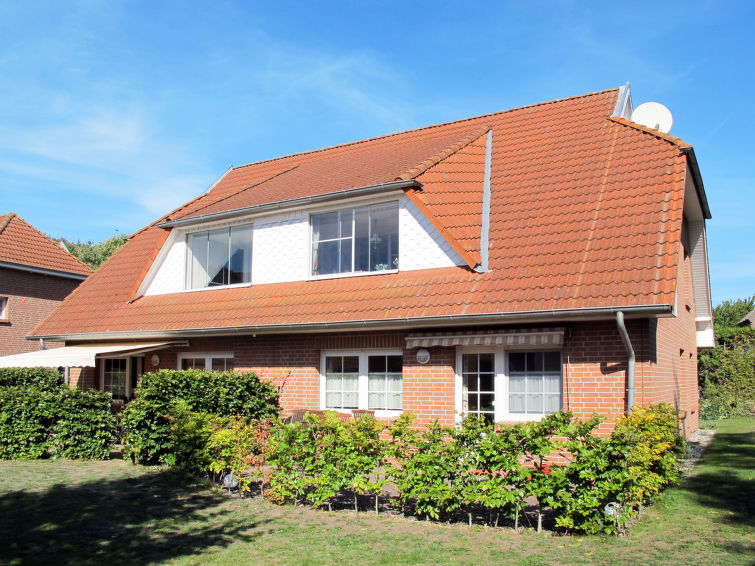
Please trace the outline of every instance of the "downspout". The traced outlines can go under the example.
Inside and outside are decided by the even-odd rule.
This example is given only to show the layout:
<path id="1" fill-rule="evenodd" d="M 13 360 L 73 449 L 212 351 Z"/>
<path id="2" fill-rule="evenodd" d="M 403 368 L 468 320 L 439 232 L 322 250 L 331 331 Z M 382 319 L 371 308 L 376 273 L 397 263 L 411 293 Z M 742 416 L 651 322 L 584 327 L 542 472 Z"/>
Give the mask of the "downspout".
<path id="1" fill-rule="evenodd" d="M 628 354 L 628 360 L 626 376 L 626 413 L 631 414 L 635 401 L 635 354 L 628 334 L 624 322 L 624 313 L 620 311 L 616 313 L 616 321 L 619 332 Z"/>

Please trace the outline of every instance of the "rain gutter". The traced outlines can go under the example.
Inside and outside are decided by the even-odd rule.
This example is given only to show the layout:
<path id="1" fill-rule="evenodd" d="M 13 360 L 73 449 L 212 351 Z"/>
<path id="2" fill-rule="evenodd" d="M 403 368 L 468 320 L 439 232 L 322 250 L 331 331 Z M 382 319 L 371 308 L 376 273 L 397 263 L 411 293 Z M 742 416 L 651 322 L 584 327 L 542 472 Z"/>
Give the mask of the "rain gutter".
<path id="1" fill-rule="evenodd" d="M 95 332 L 90 333 L 43 335 L 26 337 L 30 339 L 44 338 L 48 340 L 67 341 L 142 339 L 182 337 L 229 336 L 249 334 L 270 334 L 315 333 L 360 330 L 398 330 L 406 328 L 421 328 L 478 325 L 530 323 L 543 323 L 597 320 L 612 320 L 619 311 L 633 318 L 672 316 L 672 307 L 668 305 L 636 305 L 634 306 L 585 308 L 581 309 L 556 309 L 537 311 L 467 315 L 449 315 L 429 317 L 378 319 L 340 322 L 295 323 L 268 325 L 163 330 Z"/>

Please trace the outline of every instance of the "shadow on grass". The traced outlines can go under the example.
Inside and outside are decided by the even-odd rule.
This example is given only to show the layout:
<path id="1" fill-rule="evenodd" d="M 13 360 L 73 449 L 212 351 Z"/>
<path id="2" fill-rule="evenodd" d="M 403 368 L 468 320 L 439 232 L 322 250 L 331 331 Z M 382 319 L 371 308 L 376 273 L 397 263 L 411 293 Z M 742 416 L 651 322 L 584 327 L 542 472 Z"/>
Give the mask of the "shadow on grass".
<path id="1" fill-rule="evenodd" d="M 248 523 L 236 524 L 222 508 L 225 497 L 209 490 L 200 482 L 171 471 L 163 471 L 134 478 L 90 482 L 72 486 L 57 484 L 43 492 L 15 491 L 0 495 L 0 564 L 109 564 L 123 566 L 150 564 L 180 556 L 197 554 L 211 546 L 226 546 L 236 541 L 247 543 L 254 537 L 247 533 L 259 525 Z"/>
<path id="2" fill-rule="evenodd" d="M 755 525 L 755 497 L 752 481 L 745 478 L 738 470 L 751 470 L 755 468 L 755 433 L 723 433 L 719 432 L 704 454 L 699 464 L 703 468 L 699 472 L 684 479 L 681 486 L 685 490 L 701 505 L 726 512 L 730 522 L 745 525 Z"/>

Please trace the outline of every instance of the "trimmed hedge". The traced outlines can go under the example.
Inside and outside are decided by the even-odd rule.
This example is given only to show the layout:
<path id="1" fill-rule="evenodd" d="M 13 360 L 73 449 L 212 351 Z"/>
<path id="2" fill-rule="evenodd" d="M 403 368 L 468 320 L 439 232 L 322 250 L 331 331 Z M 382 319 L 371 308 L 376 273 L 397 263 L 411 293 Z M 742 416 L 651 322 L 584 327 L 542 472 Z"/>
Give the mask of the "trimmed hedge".
<path id="1" fill-rule="evenodd" d="M 116 434 L 116 420 L 111 409 L 111 395 L 97 391 L 84 391 L 59 387 L 53 392 L 26 385 L 20 386 L 0 387 L 0 459 L 35 459 L 47 457 L 64 457 L 74 459 L 106 459 L 109 455 L 109 447 Z"/>
<path id="2" fill-rule="evenodd" d="M 0 387 L 19 386 L 32 386 L 45 391 L 57 391 L 64 383 L 64 377 L 60 372 L 47 368 L 0 368 Z"/>
<path id="3" fill-rule="evenodd" d="M 122 414 L 124 451 L 136 463 L 181 466 L 190 469 L 205 469 L 207 464 L 204 451 L 218 417 L 238 417 L 258 420 L 275 417 L 278 413 L 277 392 L 273 386 L 263 381 L 254 373 L 219 372 L 195 370 L 162 370 L 143 375 L 136 392 L 137 399 L 126 406 Z"/>
<path id="4" fill-rule="evenodd" d="M 511 517 L 518 527 L 520 513 L 529 497 L 538 502 L 538 531 L 546 507 L 555 515 L 556 527 L 566 532 L 609 533 L 624 532 L 642 504 L 652 502 L 664 488 L 679 479 L 677 457 L 683 445 L 675 409 L 661 404 L 620 418 L 611 437 L 593 436 L 601 419 L 598 415 L 584 423 L 563 412 L 549 415 L 537 422 L 495 427 L 477 419 L 465 419 L 460 429 L 444 428 L 436 423 L 421 431 L 413 429 L 411 416 L 402 415 L 387 429 L 370 417 L 361 417 L 345 424 L 328 412 L 324 417 L 308 416 L 304 422 L 274 427 L 268 443 L 267 462 L 275 467 L 266 496 L 274 502 L 307 501 L 316 507 L 328 506 L 345 491 L 352 491 L 357 506 L 357 494 L 371 493 L 378 497 L 386 480 L 396 487 L 403 510 L 412 509 L 415 515 L 443 521 L 460 512 L 466 513 L 471 525 L 475 511 L 481 508 Z M 570 462 L 559 466 L 549 460 L 555 455 Z M 385 429 L 389 433 L 386 441 L 380 438 Z"/>

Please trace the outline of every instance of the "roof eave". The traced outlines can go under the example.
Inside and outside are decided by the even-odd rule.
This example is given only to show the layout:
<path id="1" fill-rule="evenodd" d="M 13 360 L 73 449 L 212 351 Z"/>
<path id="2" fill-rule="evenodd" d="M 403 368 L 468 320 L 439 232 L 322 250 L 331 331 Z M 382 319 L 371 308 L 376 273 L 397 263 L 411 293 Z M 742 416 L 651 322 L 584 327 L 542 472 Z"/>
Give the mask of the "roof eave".
<path id="1" fill-rule="evenodd" d="M 0 261 L 0 267 L 22 271 L 65 278 L 80 280 L 82 281 L 88 278 L 89 275 L 64 271 L 45 268 L 29 265 L 13 263 L 13 262 Z"/>
<path id="2" fill-rule="evenodd" d="M 705 219 L 711 219 L 712 217 L 704 188 L 703 182 L 693 146 L 688 147 L 682 147 L 681 149 L 688 159 L 691 173 L 692 173 L 696 190 Z"/>
<path id="3" fill-rule="evenodd" d="M 563 309 L 467 315 L 449 315 L 439 316 L 316 323 L 297 323 L 270 325 L 183 329 L 172 330 L 99 332 L 72 334 L 53 334 L 28 336 L 27 339 L 39 339 L 59 341 L 113 340 L 132 339 L 223 336 L 230 336 L 248 334 L 270 334 L 315 333 L 360 330 L 395 330 L 409 328 L 447 327 L 452 326 L 558 322 L 575 322 L 595 320 L 612 320 L 617 312 L 623 312 L 627 318 L 643 318 L 673 316 L 673 305 L 631 305 L 569 309 Z"/>

